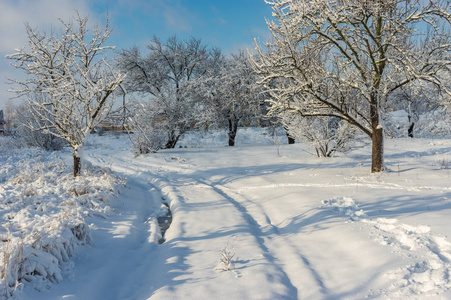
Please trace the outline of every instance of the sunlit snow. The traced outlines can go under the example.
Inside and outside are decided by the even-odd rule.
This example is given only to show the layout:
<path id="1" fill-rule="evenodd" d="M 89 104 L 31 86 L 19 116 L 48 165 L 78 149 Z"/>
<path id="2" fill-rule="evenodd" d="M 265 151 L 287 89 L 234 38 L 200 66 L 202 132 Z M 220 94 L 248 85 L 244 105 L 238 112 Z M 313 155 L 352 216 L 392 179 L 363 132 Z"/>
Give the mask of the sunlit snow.
<path id="1" fill-rule="evenodd" d="M 70 166 L 71 151 L 46 153 L 39 150 L 2 148 L 0 155 L 0 216 L 2 220 L 2 252 L 8 247 L 7 233 L 19 240 L 28 232 L 41 232 L 43 224 L 48 224 L 46 241 L 64 241 L 72 247 L 58 263 L 58 253 L 38 256 L 40 261 L 49 259 L 48 269 L 41 272 L 55 275 L 46 279 L 35 264 L 35 276 L 23 279 L 15 294 L 15 299 L 352 299 L 375 298 L 418 299 L 426 297 L 450 299 L 451 241 L 451 170 L 447 162 L 451 157 L 451 139 L 387 139 L 385 149 L 387 173 L 370 174 L 371 157 L 369 144 L 329 159 L 318 158 L 307 153 L 304 144 L 285 145 L 282 131 L 277 144 L 270 131 L 247 128 L 238 132 L 237 147 L 225 147 L 226 133 L 190 134 L 180 141 L 181 148 L 136 157 L 131 151 L 127 136 L 92 136 L 84 152 L 89 172 L 78 181 L 73 181 L 63 162 Z M 65 230 L 75 224 L 86 224 L 90 241 L 65 241 Z M 163 203 L 169 204 L 173 219 L 162 244 L 157 244 L 162 236 L 156 219 L 169 211 Z M 230 271 L 219 267 L 222 252 L 227 246 L 233 256 Z M 63 192 L 91 187 L 92 196 L 86 197 Z M 61 238 L 52 240 L 51 235 Z"/>

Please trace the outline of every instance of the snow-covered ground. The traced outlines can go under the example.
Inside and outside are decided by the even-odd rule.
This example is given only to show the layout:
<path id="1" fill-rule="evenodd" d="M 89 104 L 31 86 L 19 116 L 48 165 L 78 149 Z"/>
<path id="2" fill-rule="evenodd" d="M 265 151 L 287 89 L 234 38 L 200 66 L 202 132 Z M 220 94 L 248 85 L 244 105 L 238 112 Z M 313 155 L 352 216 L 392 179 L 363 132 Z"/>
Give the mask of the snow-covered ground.
<path id="1" fill-rule="evenodd" d="M 368 146 L 328 159 L 319 159 L 307 153 L 301 144 L 283 145 L 269 133 L 258 135 L 252 130 L 238 132 L 238 147 L 212 147 L 223 144 L 222 135 L 219 141 L 210 135 L 207 149 L 197 137 L 188 137 L 180 143 L 194 148 L 180 148 L 137 157 L 131 153 L 126 137 L 94 136 L 85 152 L 85 158 L 92 166 L 112 169 L 119 184 L 127 177 L 127 186 L 114 196 L 110 193 L 103 209 L 108 213 L 97 214 L 78 204 L 85 211 L 83 220 L 90 228 L 91 245 L 74 247 L 60 283 L 36 290 L 33 283 L 25 283 L 24 289 L 16 293 L 16 299 L 355 299 L 369 298 L 420 299 L 426 298 L 450 299 L 451 235 L 451 140 L 417 139 L 394 139 L 386 141 L 386 164 L 390 171 L 382 174 L 369 174 L 371 159 Z M 169 205 L 173 216 L 172 224 L 165 234 L 165 243 L 157 244 L 161 236 L 157 218 L 168 213 L 165 203 Z M 8 181 L 5 176 L 15 171 L 8 169 L 0 174 L 0 203 L 8 198 Z M 219 260 L 225 247 L 233 256 L 232 271 L 222 271 L 225 267 Z M 70 151 L 44 156 L 50 161 L 52 156 L 70 159 Z M 39 201 L 56 204 L 47 196 Z M 30 194 L 26 201 L 38 201 Z"/>

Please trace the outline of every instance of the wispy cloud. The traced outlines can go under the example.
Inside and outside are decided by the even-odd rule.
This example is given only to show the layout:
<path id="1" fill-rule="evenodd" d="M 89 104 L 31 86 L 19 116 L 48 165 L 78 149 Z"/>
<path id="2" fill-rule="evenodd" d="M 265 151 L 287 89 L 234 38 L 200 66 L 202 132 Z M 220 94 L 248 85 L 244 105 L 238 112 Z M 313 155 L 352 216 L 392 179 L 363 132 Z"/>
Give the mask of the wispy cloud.
<path id="1" fill-rule="evenodd" d="M 164 13 L 163 13 L 166 23 L 170 28 L 171 29 L 179 31 L 190 31 L 192 30 L 192 26 L 190 21 L 189 18 L 185 17 L 185 15 L 182 11 L 169 7 L 165 7 Z"/>
<path id="2" fill-rule="evenodd" d="M 193 13 L 184 6 L 177 0 L 170 0 L 168 1 L 157 1 L 156 3 L 162 11 L 165 19 L 166 24 L 170 29 L 180 31 L 192 31 Z"/>
<path id="3" fill-rule="evenodd" d="M 39 31 L 49 31 L 52 27 L 56 30 L 61 27 L 58 20 L 68 21 L 74 16 L 76 10 L 82 15 L 90 16 L 90 22 L 97 22 L 96 17 L 89 9 L 88 0 L 1 0 L 0 7 L 0 99 L 0 109 L 5 106 L 6 101 L 14 95 L 6 90 L 12 88 L 6 84 L 8 78 L 23 78 L 23 74 L 10 66 L 9 61 L 5 59 L 5 55 L 14 53 L 14 49 L 20 48 L 26 45 L 27 41 L 26 33 L 24 23 L 29 23 L 32 28 L 38 28 Z"/>
<path id="4" fill-rule="evenodd" d="M 26 37 L 24 23 L 27 22 L 34 28 L 36 27 L 48 30 L 50 23 L 57 27 L 58 19 L 69 20 L 75 13 L 75 9 L 84 15 L 89 15 L 90 12 L 87 4 L 88 0 L 36 0 L 32 1 L 24 0 L 2 0 L 0 12 L 0 42 L 0 52 L 4 53 L 8 53 L 24 45 L 26 41 Z"/>

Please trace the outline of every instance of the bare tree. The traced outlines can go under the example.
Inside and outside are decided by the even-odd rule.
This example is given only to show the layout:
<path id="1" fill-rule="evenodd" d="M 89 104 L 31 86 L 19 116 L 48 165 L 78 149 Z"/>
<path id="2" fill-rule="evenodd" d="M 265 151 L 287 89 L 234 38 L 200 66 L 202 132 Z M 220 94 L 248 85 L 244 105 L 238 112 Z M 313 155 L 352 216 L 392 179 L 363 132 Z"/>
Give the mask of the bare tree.
<path id="1" fill-rule="evenodd" d="M 162 43 L 156 36 L 147 47 L 151 51 L 146 57 L 142 57 L 141 53 L 136 47 L 121 52 L 117 62 L 119 68 L 127 73 L 127 80 L 123 83 L 129 93 L 137 92 L 148 98 L 148 105 L 144 106 L 151 111 L 154 117 L 150 121 L 168 133 L 167 142 L 164 148 L 174 148 L 178 140 L 183 133 L 197 123 L 198 119 L 199 106 L 195 101 L 191 84 L 194 79 L 205 73 L 207 60 L 210 54 L 205 45 L 202 44 L 200 39 L 192 38 L 183 42 L 174 36 Z"/>
<path id="2" fill-rule="evenodd" d="M 426 84 L 433 84 L 443 92 L 450 93 L 443 84 L 441 74 L 449 72 L 451 41 L 449 32 L 451 17 L 449 10 L 449 1 L 433 0 L 427 2 L 419 0 L 382 0 L 368 1 L 346 0 L 275 0 L 266 2 L 273 8 L 273 20 L 268 20 L 267 24 L 272 34 L 272 39 L 263 46 L 256 42 L 257 54 L 253 60 L 254 67 L 261 77 L 261 82 L 272 96 L 270 100 L 270 114 L 276 115 L 285 110 L 295 111 L 304 116 L 332 116 L 345 120 L 360 129 L 372 139 L 372 172 L 384 171 L 383 148 L 384 135 L 381 115 L 384 111 L 384 107 L 390 107 L 391 97 L 394 92 L 406 85 L 416 85 L 420 87 Z"/>
<path id="3" fill-rule="evenodd" d="M 109 112 L 113 103 L 113 93 L 123 79 L 123 75 L 112 70 L 106 59 L 106 51 L 115 47 L 104 45 L 110 34 L 108 21 L 104 30 L 95 27 L 92 34 L 88 34 L 87 17 L 81 17 L 78 12 L 73 22 L 66 23 L 61 20 L 62 28 L 59 36 L 52 32 L 48 35 L 36 31 L 26 24 L 26 29 L 29 49 L 16 49 L 14 54 L 5 56 L 12 61 L 12 65 L 26 73 L 27 79 L 23 81 L 11 80 L 17 86 L 13 91 L 19 96 L 26 96 L 29 110 L 32 117 L 27 125 L 31 130 L 40 130 L 66 140 L 73 149 L 74 167 L 74 177 L 80 173 L 82 149 L 91 132 Z"/>
<path id="4" fill-rule="evenodd" d="M 227 124 L 229 141 L 228 142 L 229 146 L 234 146 L 239 124 L 244 121 L 251 121 L 261 114 L 261 104 L 263 100 L 261 92 L 261 88 L 258 84 L 258 79 L 255 72 L 251 67 L 247 56 L 243 51 L 239 51 L 238 54 L 233 54 L 228 58 L 224 58 L 217 60 L 217 64 L 208 69 L 207 74 L 198 80 L 196 86 L 198 94 L 204 102 L 205 107 L 210 113 L 211 123 Z"/>

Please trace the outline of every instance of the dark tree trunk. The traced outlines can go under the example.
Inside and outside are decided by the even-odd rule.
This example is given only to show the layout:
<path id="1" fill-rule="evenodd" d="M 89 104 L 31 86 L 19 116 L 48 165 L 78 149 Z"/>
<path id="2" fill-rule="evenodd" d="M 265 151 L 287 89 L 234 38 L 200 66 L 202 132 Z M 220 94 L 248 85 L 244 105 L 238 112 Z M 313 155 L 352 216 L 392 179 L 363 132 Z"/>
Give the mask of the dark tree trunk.
<path id="1" fill-rule="evenodd" d="M 414 136 L 413 130 L 414 128 L 414 124 L 416 123 L 412 122 L 408 129 L 408 136 L 411 138 L 415 137 Z"/>
<path id="2" fill-rule="evenodd" d="M 414 126 L 412 110 L 412 102 L 410 98 L 409 97 L 408 108 L 408 121 L 410 125 L 409 124 L 408 133 L 408 137 L 413 138 L 414 136 L 413 132 Z"/>
<path id="3" fill-rule="evenodd" d="M 288 130 L 284 127 L 285 132 L 288 139 L 288 144 L 295 144 L 295 138 L 293 138 L 293 137 L 289 135 Z"/>
<path id="4" fill-rule="evenodd" d="M 73 172 L 74 177 L 77 177 L 79 175 L 81 168 L 81 158 L 77 155 L 76 151 L 74 151 L 73 156 L 74 169 Z"/>
<path id="5" fill-rule="evenodd" d="M 234 146 L 235 144 L 235 139 L 237 134 L 238 126 L 238 120 L 234 120 L 230 119 L 228 121 L 229 128 L 228 137 L 229 137 L 228 141 L 228 145 L 230 146 Z"/>
<path id="6" fill-rule="evenodd" d="M 164 148 L 167 149 L 171 149 L 175 148 L 176 145 L 181 135 L 179 134 L 175 134 L 174 130 L 173 132 L 172 130 L 170 134 L 169 133 L 169 138 Z"/>

